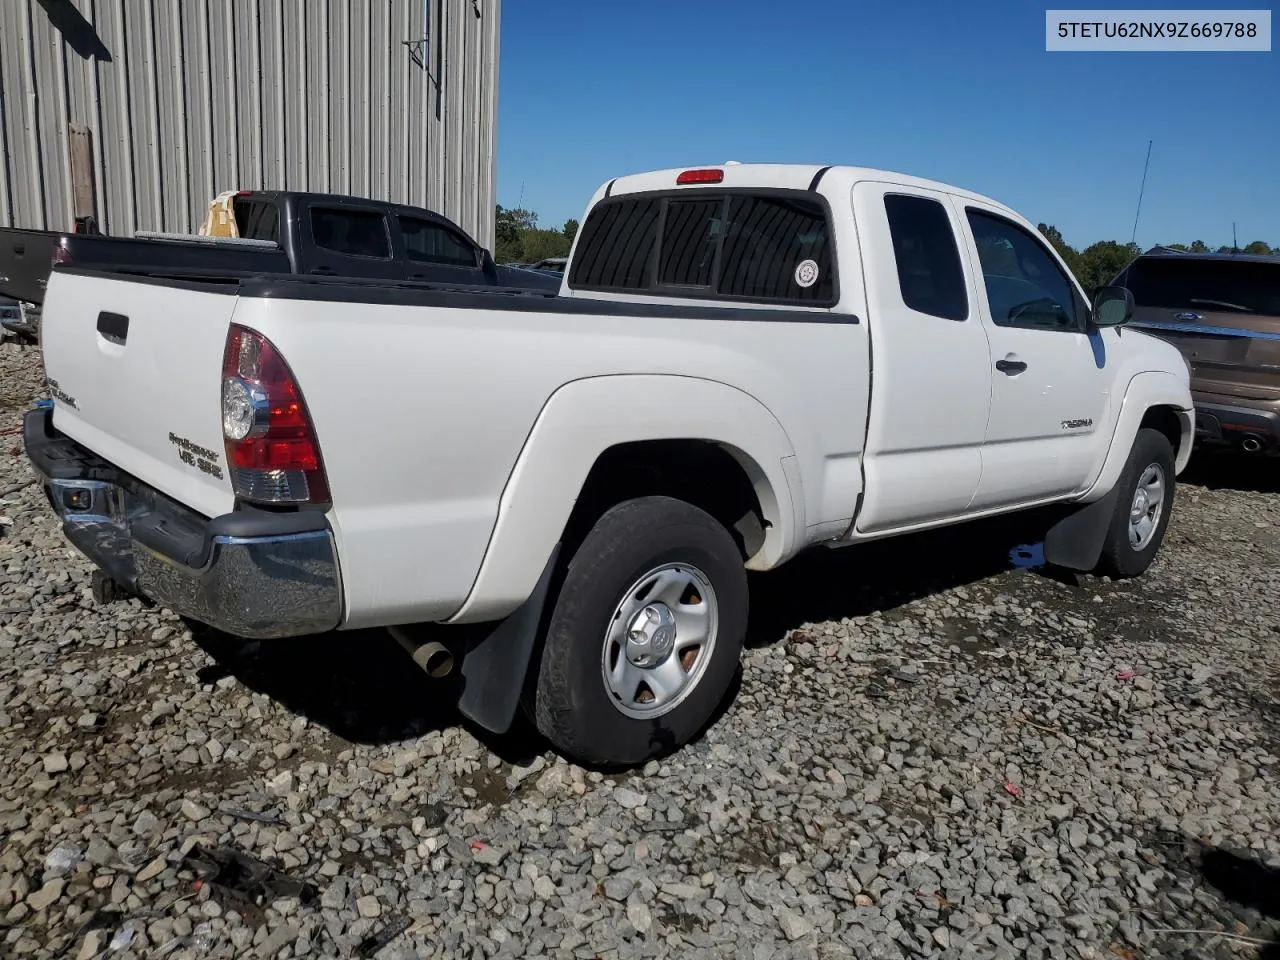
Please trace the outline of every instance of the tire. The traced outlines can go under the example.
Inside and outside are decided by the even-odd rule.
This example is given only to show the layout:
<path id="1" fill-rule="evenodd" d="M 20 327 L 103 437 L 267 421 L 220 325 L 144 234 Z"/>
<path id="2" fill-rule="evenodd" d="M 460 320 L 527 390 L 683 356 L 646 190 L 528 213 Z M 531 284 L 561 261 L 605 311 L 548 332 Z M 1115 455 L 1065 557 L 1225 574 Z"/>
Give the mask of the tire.
<path id="1" fill-rule="evenodd" d="M 683 501 L 665 497 L 645 497 L 626 501 L 607 510 L 589 531 L 568 564 L 546 632 L 534 693 L 534 720 L 539 730 L 563 756 L 592 767 L 628 767 L 681 747 L 701 731 L 725 697 L 738 668 L 747 625 L 748 587 L 741 553 L 727 530 L 707 513 Z M 638 677 L 642 682 L 631 699 L 613 690 L 629 691 Z M 703 643 L 684 648 L 704 634 Z"/>
<path id="2" fill-rule="evenodd" d="M 1117 579 L 1133 578 L 1144 573 L 1153 561 L 1163 541 L 1172 509 L 1176 484 L 1174 450 L 1169 440 L 1160 432 L 1144 427 L 1138 431 L 1127 462 L 1118 482 L 1115 509 L 1106 537 L 1096 572 Z M 1140 546 L 1135 546 L 1131 529 L 1131 514 L 1137 505 L 1135 500 L 1139 485 L 1152 476 L 1152 471 L 1158 471 L 1162 481 L 1162 496 L 1158 507 L 1153 513 L 1148 505 L 1147 514 L 1153 526 L 1139 541 Z"/>

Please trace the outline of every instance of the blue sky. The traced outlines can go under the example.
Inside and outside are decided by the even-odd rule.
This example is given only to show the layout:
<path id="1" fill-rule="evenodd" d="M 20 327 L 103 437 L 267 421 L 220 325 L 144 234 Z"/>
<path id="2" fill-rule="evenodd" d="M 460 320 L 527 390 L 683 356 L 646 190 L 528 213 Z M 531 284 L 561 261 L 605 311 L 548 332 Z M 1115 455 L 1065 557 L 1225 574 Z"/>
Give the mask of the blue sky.
<path id="1" fill-rule="evenodd" d="M 1099 239 L 1129 240 L 1148 140 L 1155 140 L 1136 241 L 1230 243 L 1233 218 L 1242 244 L 1258 238 L 1280 245 L 1280 47 L 1268 53 L 1046 53 L 1044 4 L 954 3 L 767 2 L 763 0 L 559 0 L 549 3 L 509 0 L 502 7 L 498 150 L 498 203 L 535 210 L 543 227 L 579 217 L 595 187 L 612 176 L 660 167 L 738 161 L 848 163 L 892 169 L 953 183 L 1004 201 L 1033 221 L 1053 222 L 1077 248 Z M 1052 3 L 1054 10 L 1101 5 Z"/>

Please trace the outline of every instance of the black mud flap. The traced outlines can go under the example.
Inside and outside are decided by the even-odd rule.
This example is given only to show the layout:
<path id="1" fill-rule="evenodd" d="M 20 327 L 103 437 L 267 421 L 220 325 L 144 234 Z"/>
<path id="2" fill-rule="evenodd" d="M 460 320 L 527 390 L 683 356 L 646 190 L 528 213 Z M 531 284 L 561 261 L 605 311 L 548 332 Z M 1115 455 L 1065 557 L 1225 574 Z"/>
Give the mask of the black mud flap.
<path id="1" fill-rule="evenodd" d="M 1118 491 L 1114 488 L 1098 501 L 1075 508 L 1048 530 L 1044 542 L 1044 556 L 1047 563 L 1061 568 L 1088 573 L 1097 567 L 1110 525 L 1113 519 Z"/>
<path id="2" fill-rule="evenodd" d="M 509 729 L 520 701 L 532 653 L 543 616 L 543 611 L 560 550 L 557 543 L 533 592 L 527 600 L 474 646 L 467 650 L 462 662 L 463 689 L 458 701 L 458 709 L 466 717 L 491 733 L 502 734 Z"/>

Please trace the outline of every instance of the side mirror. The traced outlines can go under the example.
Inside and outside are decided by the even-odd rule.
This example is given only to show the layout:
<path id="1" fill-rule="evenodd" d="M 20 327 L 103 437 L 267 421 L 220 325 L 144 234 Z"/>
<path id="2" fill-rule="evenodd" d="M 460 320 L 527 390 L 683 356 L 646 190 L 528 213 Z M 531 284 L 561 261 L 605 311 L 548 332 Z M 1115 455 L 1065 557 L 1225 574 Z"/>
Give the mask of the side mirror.
<path id="1" fill-rule="evenodd" d="M 1101 288 L 1094 297 L 1093 308 L 1093 324 L 1098 327 L 1116 327 L 1128 322 L 1132 318 L 1135 302 L 1132 293 L 1125 287 L 1110 286 Z"/>

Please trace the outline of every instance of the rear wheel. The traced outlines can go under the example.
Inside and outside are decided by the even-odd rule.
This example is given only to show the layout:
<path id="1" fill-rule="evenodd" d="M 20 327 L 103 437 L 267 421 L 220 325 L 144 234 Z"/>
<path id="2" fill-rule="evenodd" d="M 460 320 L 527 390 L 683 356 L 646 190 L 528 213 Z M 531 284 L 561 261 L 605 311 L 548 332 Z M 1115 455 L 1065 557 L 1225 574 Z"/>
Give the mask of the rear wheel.
<path id="1" fill-rule="evenodd" d="M 1174 449 L 1167 437 L 1155 430 L 1143 428 L 1137 434 L 1127 463 L 1119 481 L 1115 510 L 1102 552 L 1097 572 L 1120 579 L 1138 576 L 1150 566 L 1160 547 L 1166 531 L 1174 499 L 1175 477 Z"/>
<path id="2" fill-rule="evenodd" d="M 684 745 L 704 727 L 727 692 L 739 663 L 746 628 L 748 599 L 746 576 L 738 546 L 723 526 L 703 511 L 683 501 L 662 497 L 643 497 L 615 505 L 596 522 L 569 563 L 550 621 L 538 671 L 533 710 L 538 729 L 559 751 L 577 761 L 596 766 L 628 766 Z"/>

